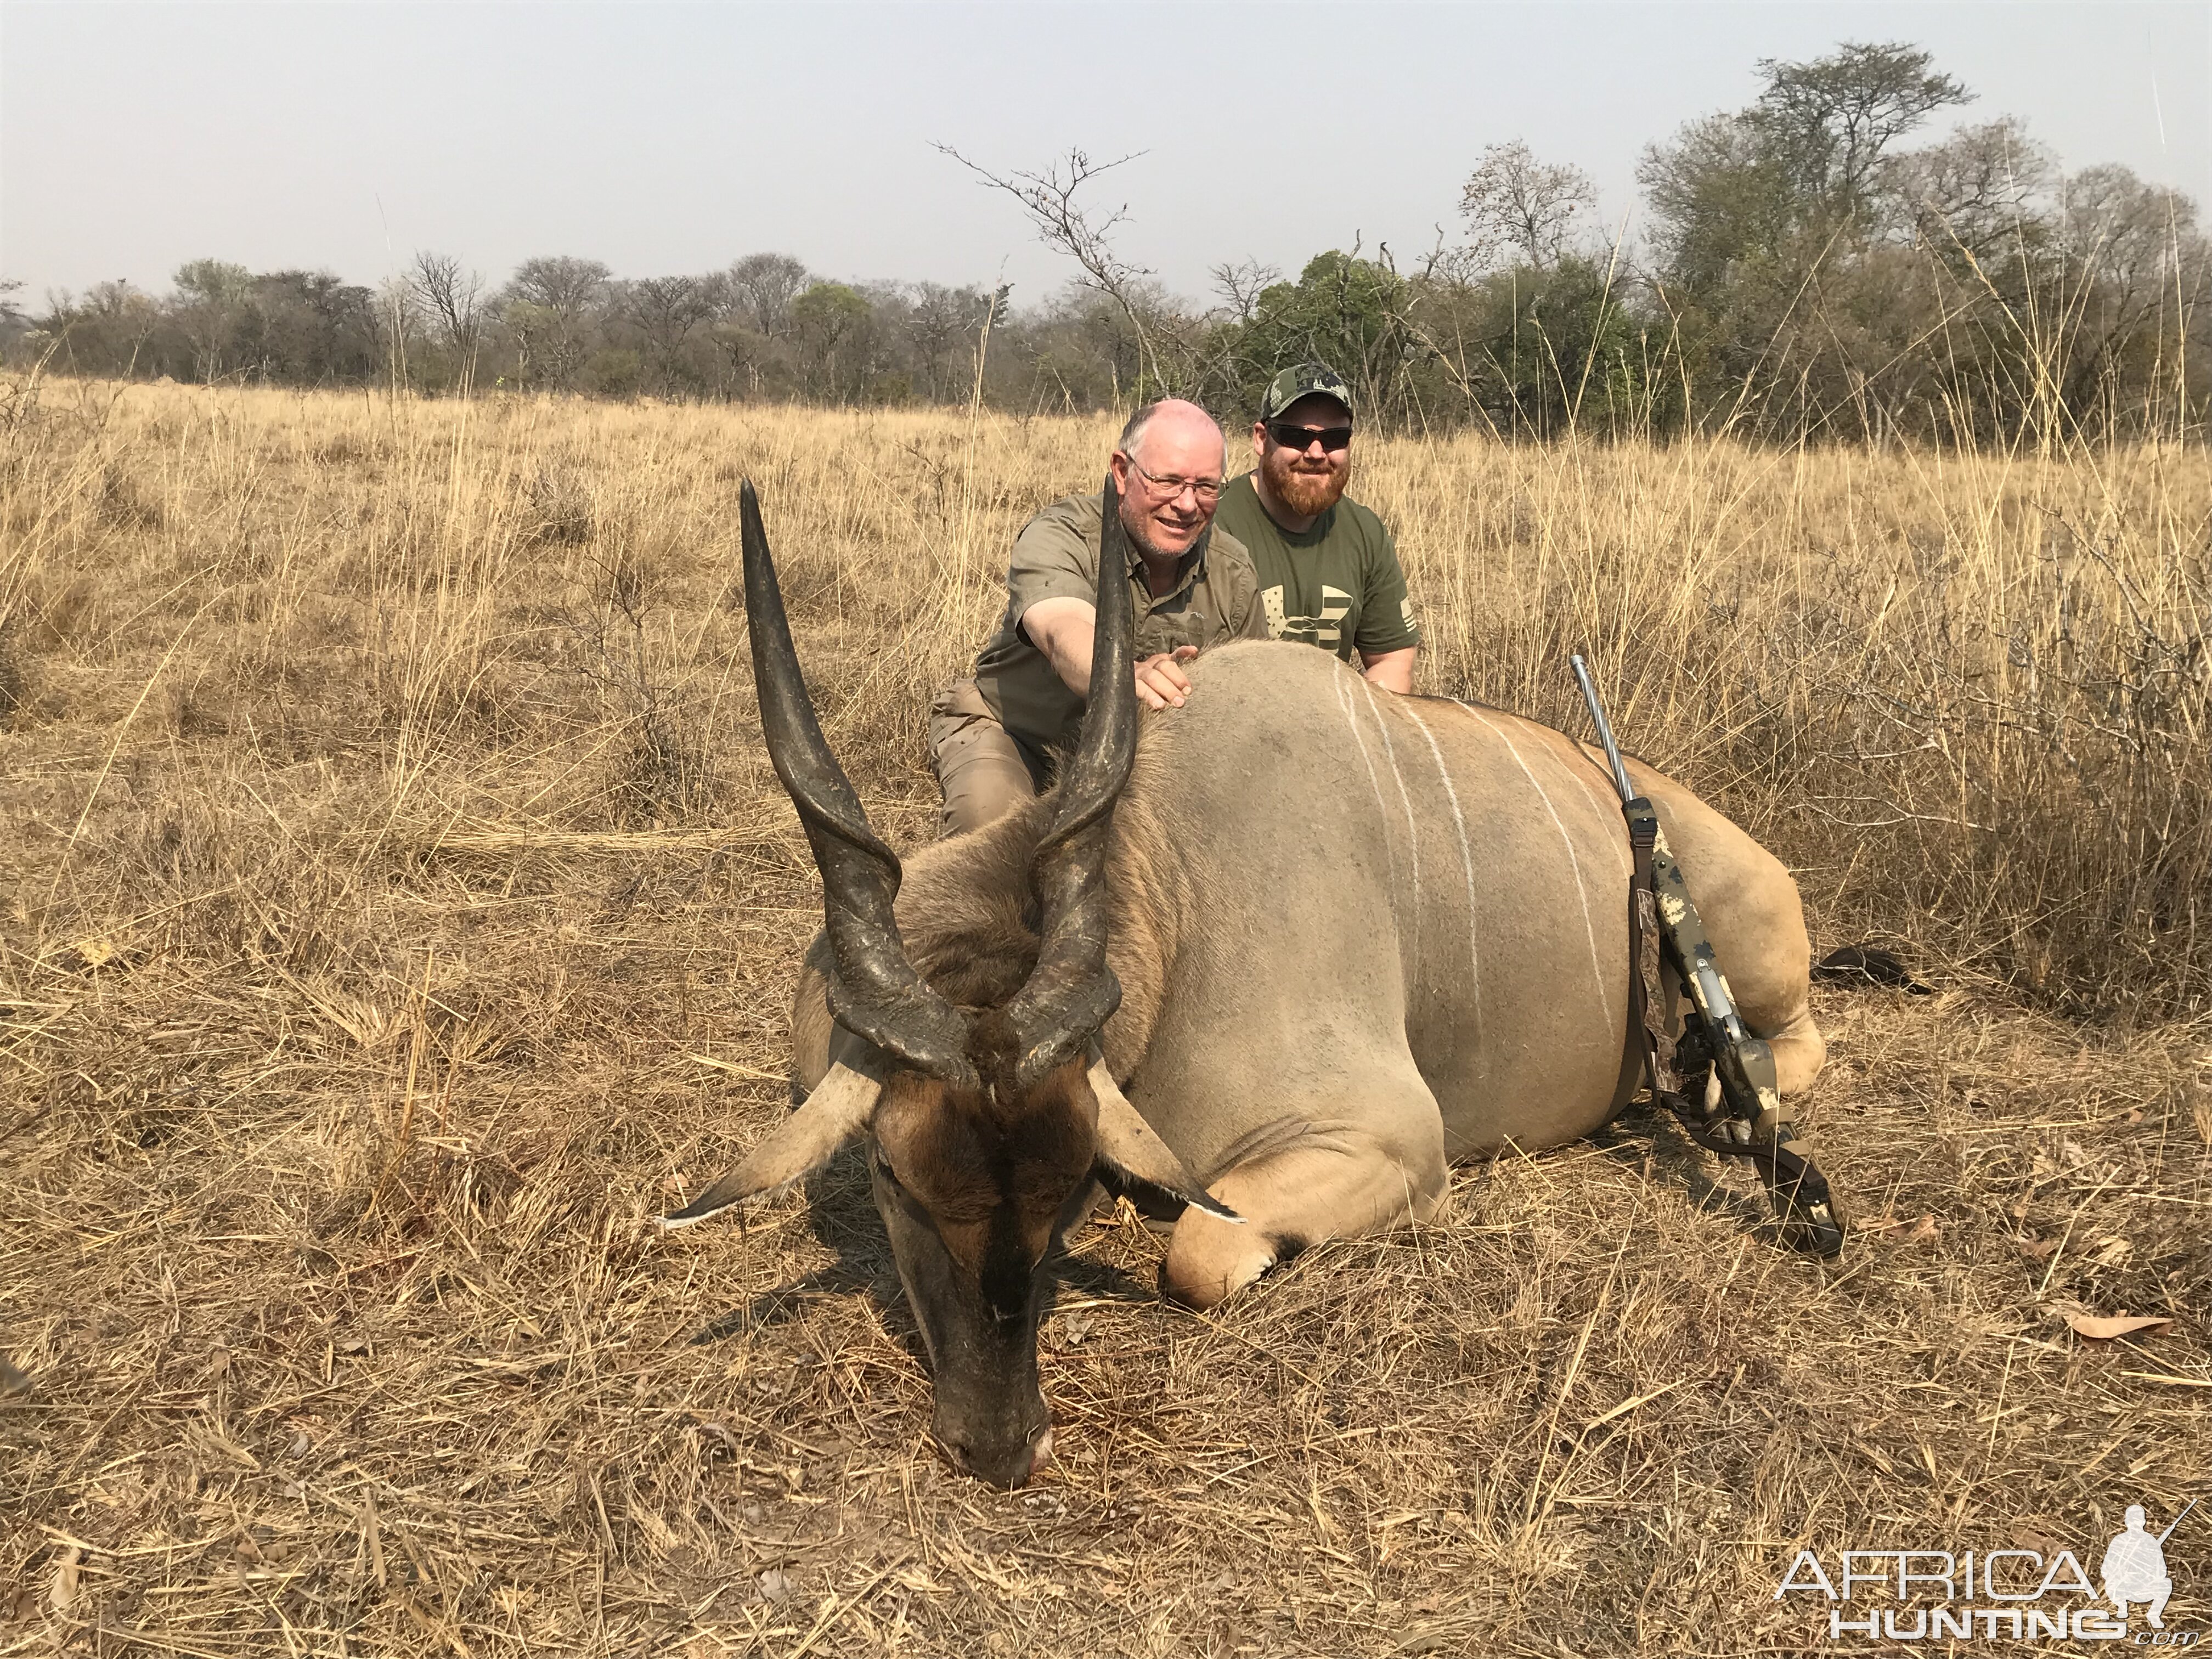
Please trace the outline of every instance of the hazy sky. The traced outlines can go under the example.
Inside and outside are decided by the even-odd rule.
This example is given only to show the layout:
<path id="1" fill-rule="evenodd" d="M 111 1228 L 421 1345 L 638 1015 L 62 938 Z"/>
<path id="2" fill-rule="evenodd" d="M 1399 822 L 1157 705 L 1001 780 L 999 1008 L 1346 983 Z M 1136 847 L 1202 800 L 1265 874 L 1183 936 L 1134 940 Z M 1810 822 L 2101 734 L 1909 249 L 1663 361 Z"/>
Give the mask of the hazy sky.
<path id="1" fill-rule="evenodd" d="M 1917 41 L 1981 95 L 1958 119 L 2018 114 L 2072 167 L 2117 161 L 2212 203 L 2212 8 L 2199 4 L 1699 4 L 1220 5 L 42 4 L 0 0 L 0 271 L 37 295 L 118 276 L 159 290 L 182 260 L 215 255 L 261 270 L 316 266 L 373 283 L 423 247 L 453 252 L 495 280 L 533 253 L 591 255 L 629 276 L 709 270 L 750 251 L 787 251 L 835 277 L 1015 282 L 1017 302 L 1035 302 L 1067 273 L 1027 232 L 1018 210 L 930 147 L 941 140 L 999 167 L 1038 165 L 1075 144 L 1100 157 L 1146 152 L 1094 189 L 1131 211 L 1120 246 L 1184 293 L 1204 293 L 1211 264 L 1253 256 L 1294 271 L 1311 252 L 1363 237 L 1407 257 L 1453 228 L 1459 185 L 1486 143 L 1516 137 L 1595 176 L 1613 220 L 1633 209 L 1636 154 L 1692 117 L 1749 101 L 1760 57 L 1811 58 L 1844 40 Z"/>

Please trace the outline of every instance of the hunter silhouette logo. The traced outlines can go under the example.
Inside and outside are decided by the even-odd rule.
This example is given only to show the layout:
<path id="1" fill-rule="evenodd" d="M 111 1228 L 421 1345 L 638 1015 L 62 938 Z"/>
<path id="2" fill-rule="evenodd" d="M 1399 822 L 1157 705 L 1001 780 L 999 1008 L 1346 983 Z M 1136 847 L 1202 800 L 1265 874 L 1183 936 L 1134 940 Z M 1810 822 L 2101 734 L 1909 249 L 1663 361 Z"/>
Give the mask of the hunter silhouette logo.
<path id="1" fill-rule="evenodd" d="M 2162 1613 L 2173 1588 L 2163 1557 L 2163 1545 L 2198 1500 L 2192 1499 L 2162 1533 L 2154 1536 L 2147 1531 L 2145 1510 L 2140 1505 L 2129 1506 L 2124 1514 L 2125 1530 L 2113 1537 L 2106 1550 L 2100 1570 L 2105 1594 L 2124 1620 L 2127 1618 L 2130 1602 L 2145 1602 L 2148 1625 L 2154 1629 L 2164 1629 Z"/>
<path id="2" fill-rule="evenodd" d="M 2148 1627 L 2131 1638 L 2135 1645 L 2196 1647 L 2203 1632 L 2166 1632 L 2163 1614 L 2174 1588 L 2163 1547 L 2200 1500 L 2191 1499 L 2160 1533 L 2150 1533 L 2142 1505 L 2127 1507 L 2124 1530 L 2112 1537 L 2100 1561 L 2100 1590 L 2074 1552 L 2045 1540 L 2039 1547 L 1850 1549 L 1826 1562 L 1816 1550 L 1801 1549 L 1773 1593 L 1773 1600 L 1808 1593 L 1827 1601 L 1828 1638 L 1859 1636 L 1891 1641 L 1998 1640 L 2035 1642 L 2129 1641 L 2130 1607 L 2142 1607 Z"/>

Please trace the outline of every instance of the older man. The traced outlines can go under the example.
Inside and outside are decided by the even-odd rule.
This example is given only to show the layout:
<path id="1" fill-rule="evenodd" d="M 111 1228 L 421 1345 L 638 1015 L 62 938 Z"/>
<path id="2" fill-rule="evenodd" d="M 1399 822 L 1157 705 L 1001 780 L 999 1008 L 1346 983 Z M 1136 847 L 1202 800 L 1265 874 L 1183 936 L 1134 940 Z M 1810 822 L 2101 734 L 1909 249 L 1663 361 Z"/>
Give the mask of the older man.
<path id="1" fill-rule="evenodd" d="M 1002 622 L 977 658 L 974 678 L 954 683 L 933 702 L 928 725 L 948 835 L 979 827 L 1036 794 L 1048 781 L 1053 753 L 1073 745 L 1088 692 L 1103 520 L 1103 494 L 1066 497 L 1036 514 L 1018 535 L 1008 574 L 1009 603 Z M 1231 638 L 1269 636 L 1250 556 L 1238 542 L 1212 526 L 1224 485 L 1226 446 L 1220 427 L 1196 404 L 1170 398 L 1142 408 L 1127 422 L 1109 463 L 1130 550 L 1127 571 L 1137 614 L 1135 683 L 1139 699 L 1150 709 L 1182 706 L 1191 684 L 1181 666 L 1206 648 Z"/>
<path id="2" fill-rule="evenodd" d="M 1351 662 L 1355 650 L 1367 680 L 1400 694 L 1411 691 L 1420 635 L 1392 538 L 1374 512 L 1343 497 L 1350 476 L 1352 410 L 1350 387 L 1326 365 L 1310 362 L 1280 372 L 1267 386 L 1252 433 L 1255 469 L 1228 485 L 1222 495 L 1218 524 L 1249 548 L 1257 571 L 1270 635 L 1316 644 Z"/>

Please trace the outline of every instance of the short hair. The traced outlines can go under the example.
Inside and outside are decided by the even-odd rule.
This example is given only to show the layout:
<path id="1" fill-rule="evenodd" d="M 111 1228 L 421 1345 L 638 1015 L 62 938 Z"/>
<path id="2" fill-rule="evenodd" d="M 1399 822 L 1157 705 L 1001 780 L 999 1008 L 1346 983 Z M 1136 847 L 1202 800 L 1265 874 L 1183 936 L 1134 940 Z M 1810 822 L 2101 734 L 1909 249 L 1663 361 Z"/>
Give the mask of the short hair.
<path id="1" fill-rule="evenodd" d="M 1136 409 L 1129 417 L 1117 439 L 1116 448 L 1121 453 L 1133 457 L 1134 447 L 1164 400 L 1155 400 Z"/>
<path id="2" fill-rule="evenodd" d="M 1118 452 L 1133 458 L 1135 446 L 1155 416 L 1167 402 L 1188 400 L 1161 398 L 1138 408 L 1129 417 L 1117 439 L 1116 448 Z M 1225 463 L 1227 445 L 1225 433 L 1222 437 Z M 1220 430 L 1217 421 L 1216 430 Z"/>

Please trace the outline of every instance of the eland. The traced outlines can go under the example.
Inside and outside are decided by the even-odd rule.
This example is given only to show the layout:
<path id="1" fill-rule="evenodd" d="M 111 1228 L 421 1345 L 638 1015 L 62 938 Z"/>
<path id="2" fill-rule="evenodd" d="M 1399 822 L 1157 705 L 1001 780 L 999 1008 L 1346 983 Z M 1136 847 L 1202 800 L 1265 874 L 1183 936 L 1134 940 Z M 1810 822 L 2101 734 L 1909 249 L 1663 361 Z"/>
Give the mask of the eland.
<path id="1" fill-rule="evenodd" d="M 998 1486 L 1018 1486 L 1051 1457 L 1051 1420 L 1037 1382 L 1036 1340 L 1056 1239 L 1108 1194 L 1174 1224 L 1161 1273 L 1169 1296 L 1208 1309 L 1309 1245 L 1427 1218 L 1445 1192 L 1450 1164 L 1511 1146 L 1530 1152 L 1583 1138 L 1615 1116 L 1638 1089 L 1642 1056 L 1631 1027 L 1628 836 L 1601 760 L 1554 729 L 1474 703 L 1378 693 L 1334 657 L 1294 643 L 1234 643 L 1198 659 L 1188 706 L 1143 718 L 1133 697 L 1127 584 L 1101 583 L 1088 712 L 1055 791 L 995 822 L 900 859 L 875 835 L 820 731 L 796 658 L 756 495 L 741 495 L 744 582 L 762 721 L 773 764 L 801 816 L 823 884 L 826 925 L 800 971 L 793 1017 L 794 1072 L 808 1094 L 740 1163 L 664 1224 L 681 1226 L 797 1180 L 857 1141 L 934 1377 L 934 1434 L 957 1466 Z M 1798 891 L 1783 865 L 1725 817 L 1650 767 L 1631 767 L 1696 890 L 1747 1023 L 1772 1046 L 1783 1091 L 1802 1089 L 1826 1056 L 1808 1007 L 1809 950 Z M 1109 478 L 1103 569 L 1118 570 L 1120 522 Z"/>

